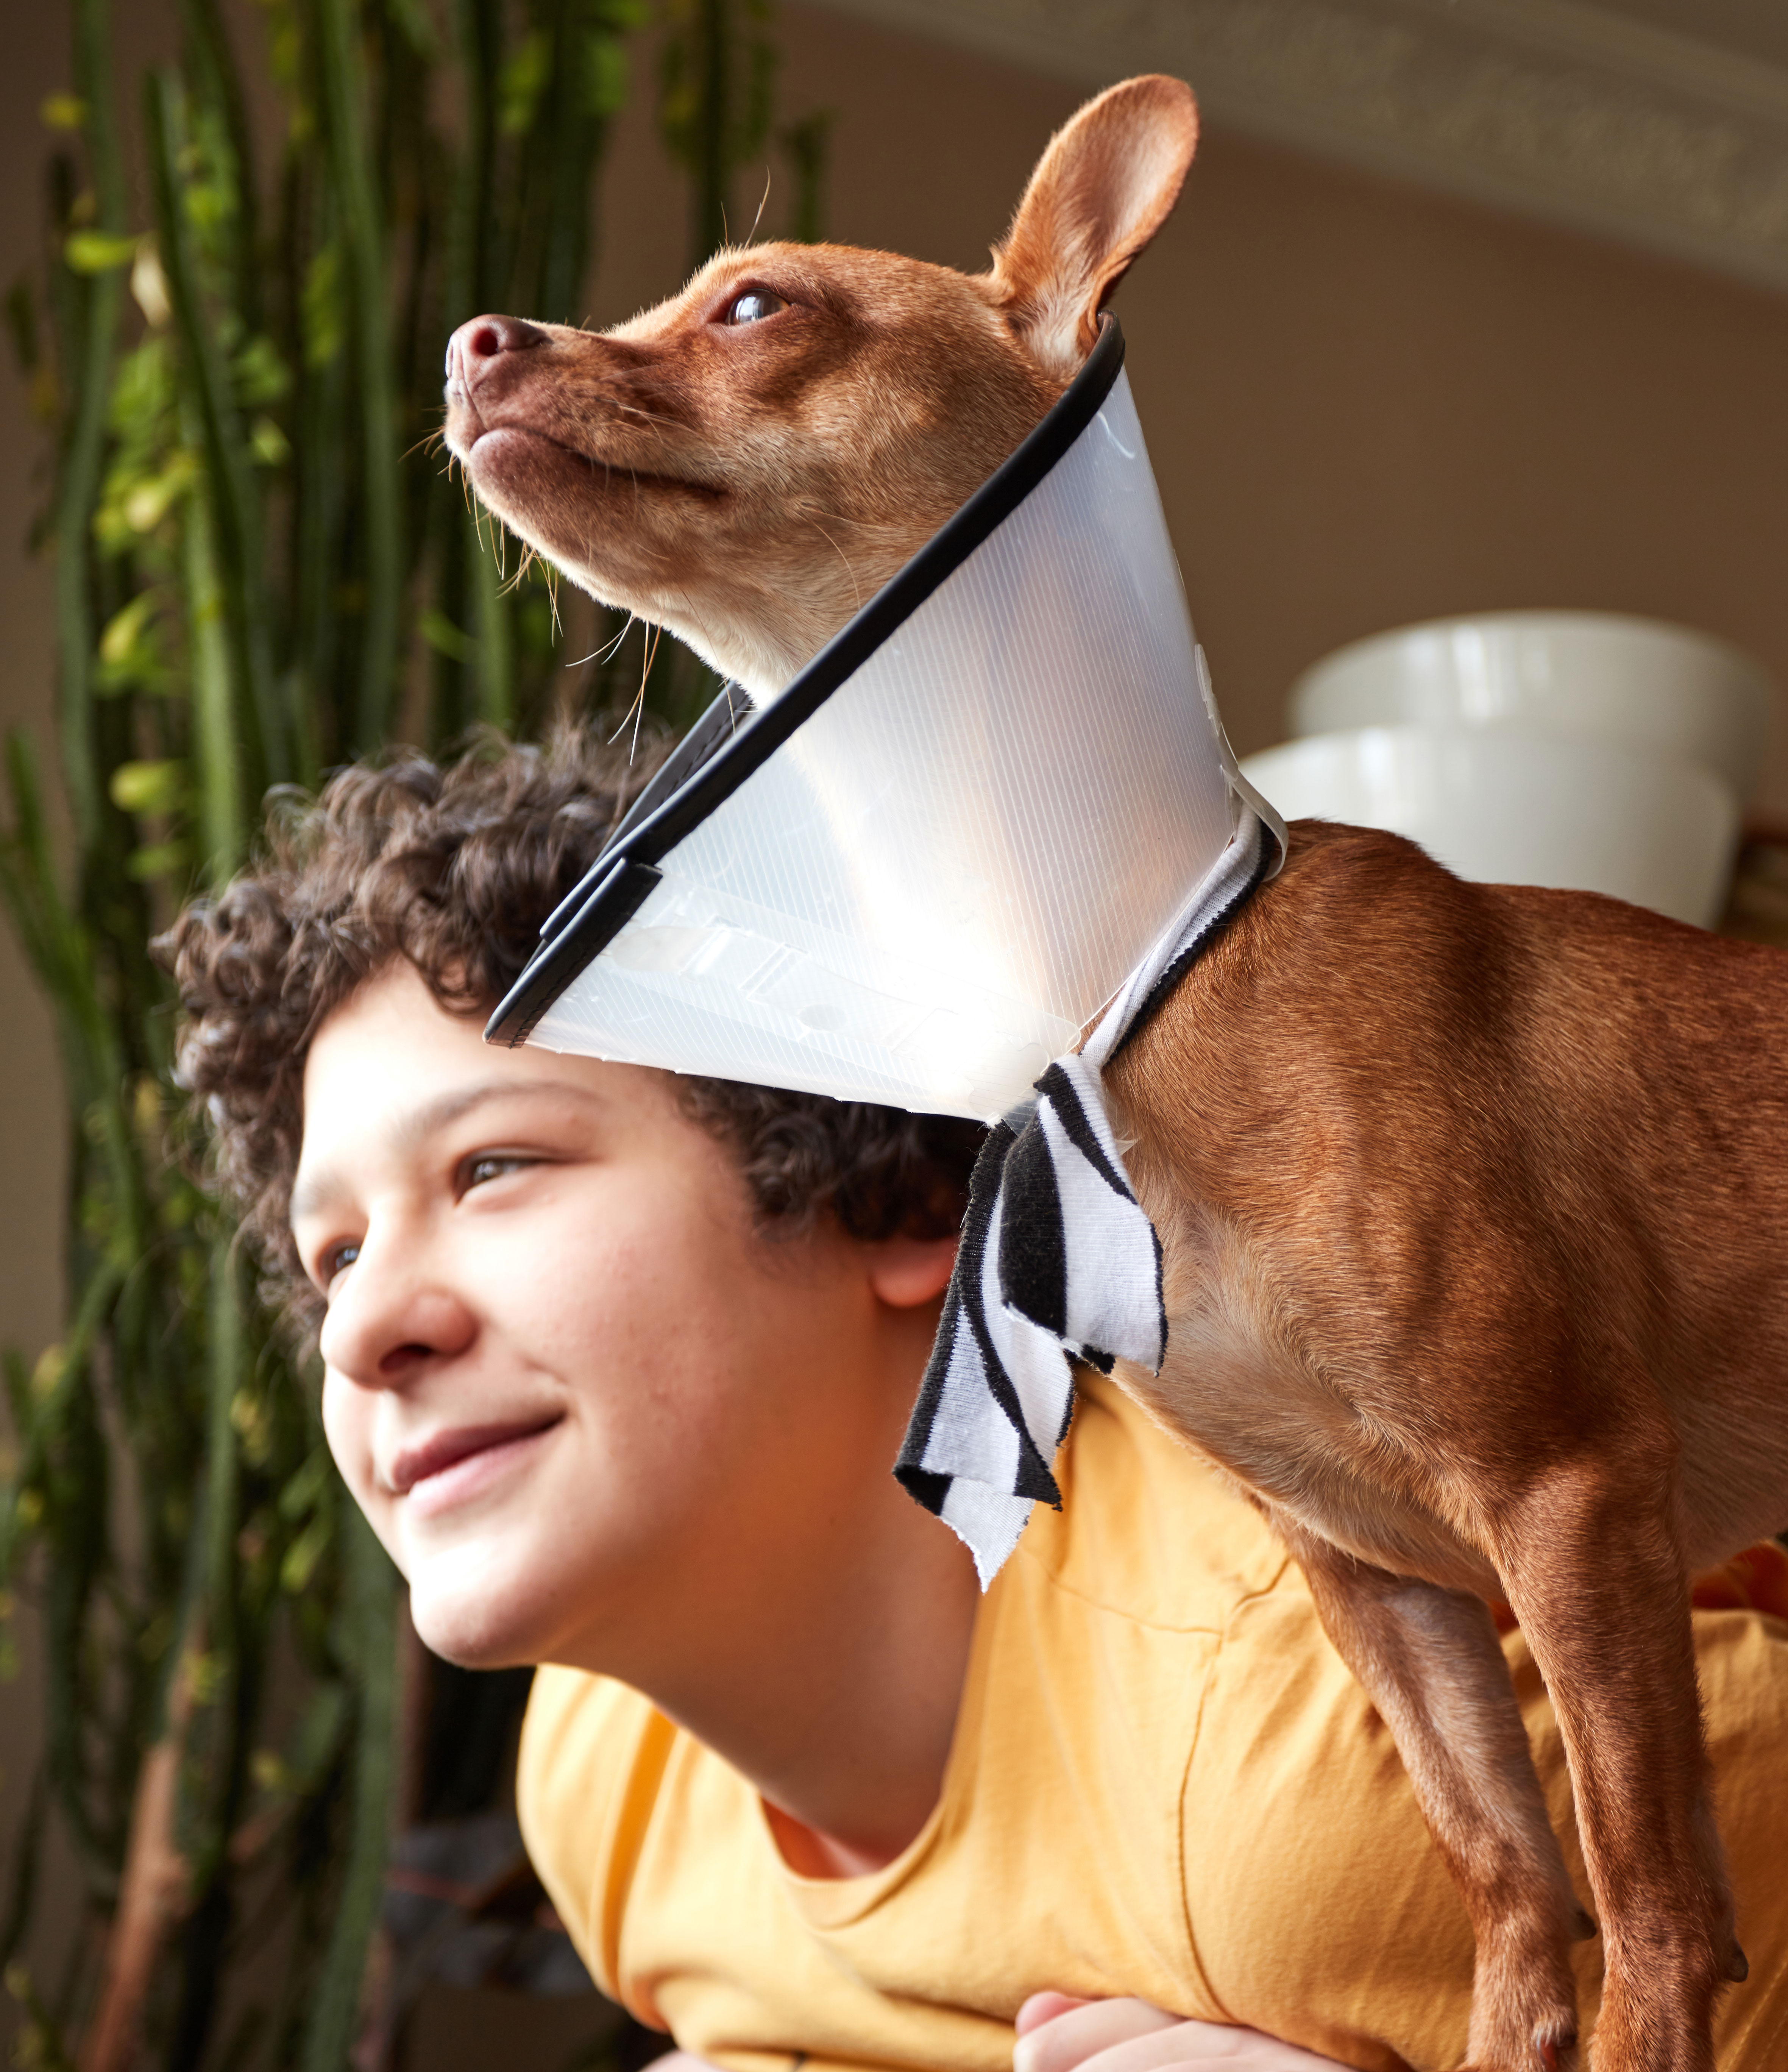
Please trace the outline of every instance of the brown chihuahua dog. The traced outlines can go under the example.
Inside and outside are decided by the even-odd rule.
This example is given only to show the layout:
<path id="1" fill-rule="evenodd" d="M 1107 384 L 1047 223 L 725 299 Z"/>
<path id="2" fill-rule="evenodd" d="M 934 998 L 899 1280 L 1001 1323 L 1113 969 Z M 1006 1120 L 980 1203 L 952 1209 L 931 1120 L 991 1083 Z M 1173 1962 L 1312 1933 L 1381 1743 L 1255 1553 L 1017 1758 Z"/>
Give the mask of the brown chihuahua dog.
<path id="1" fill-rule="evenodd" d="M 1788 1522 L 1788 956 L 1723 940 L 1595 895 L 1468 885 L 1390 835 L 1300 822 L 1288 861 L 1110 1067 L 1106 1083 L 1138 1193 L 1164 1243 L 1170 1348 L 1161 1376 L 1119 1366 L 1124 1384 L 1229 1473 L 1270 1518 L 1304 1565 L 1329 1634 L 1391 1726 L 1478 1938 L 1469 2053 L 1477 2072 L 1531 2072 L 1569 2061 L 1577 2032 L 1568 1941 L 1589 1931 L 1548 1819 L 1486 1598 L 1512 1604 L 1557 1707 L 1606 1954 L 1598 2072 L 1712 2072 L 1711 2005 L 1721 1981 L 1745 1975 L 1708 1790 L 1689 1624 L 1688 1575 Z M 456 332 L 448 356 L 448 441 L 487 506 L 598 598 L 664 624 L 754 693 L 773 695 L 927 540 L 1038 421 L 1085 360 L 1102 306 L 1174 204 L 1197 138 L 1190 91 L 1161 77 L 1135 80 L 1091 102 L 1050 144 L 989 272 L 978 277 L 860 249 L 772 244 L 721 253 L 674 299 L 604 335 L 486 316 Z"/>

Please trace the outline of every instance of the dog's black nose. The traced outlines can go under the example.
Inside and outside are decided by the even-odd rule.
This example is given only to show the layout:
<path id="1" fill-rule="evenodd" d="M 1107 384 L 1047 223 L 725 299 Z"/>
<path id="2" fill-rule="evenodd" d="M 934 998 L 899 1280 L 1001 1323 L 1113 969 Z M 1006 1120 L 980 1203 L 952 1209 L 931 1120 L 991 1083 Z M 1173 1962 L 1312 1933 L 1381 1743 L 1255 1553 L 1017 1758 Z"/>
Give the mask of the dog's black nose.
<path id="1" fill-rule="evenodd" d="M 450 383 L 457 380 L 467 386 L 474 383 L 484 367 L 505 353 L 523 351 L 549 342 L 545 333 L 524 321 L 501 314 L 485 314 L 460 326 L 450 337 L 446 358 L 446 374 Z"/>

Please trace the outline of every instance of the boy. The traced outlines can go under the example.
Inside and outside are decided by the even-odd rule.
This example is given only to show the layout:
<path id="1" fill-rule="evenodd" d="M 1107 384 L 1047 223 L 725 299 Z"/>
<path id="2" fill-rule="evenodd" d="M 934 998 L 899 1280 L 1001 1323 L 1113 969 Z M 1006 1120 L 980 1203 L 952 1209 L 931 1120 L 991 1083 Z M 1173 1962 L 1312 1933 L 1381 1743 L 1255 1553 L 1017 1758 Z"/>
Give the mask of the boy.
<path id="1" fill-rule="evenodd" d="M 306 820 L 276 831 L 271 860 L 175 931 L 187 1079 L 216 1122 L 221 1170 L 300 1320 L 319 1327 L 329 1441 L 349 1485 L 405 1572 L 424 1640 L 468 1666 L 540 1662 L 519 1779 L 523 1825 L 542 1877 L 598 1981 L 688 2050 L 732 2069 L 795 2062 L 993 2072 L 1018 2045 L 1023 2072 L 1127 2072 L 1219 2057 L 1267 2072 L 1457 2063 L 1465 2049 L 1472 1937 L 1388 1736 L 1322 1636 L 1299 1572 L 1251 1511 L 1104 1380 L 1089 1377 L 1059 1466 L 1064 1510 L 1039 1513 L 984 1600 L 966 1553 L 888 1474 L 938 1320 L 975 1133 L 958 1124 L 481 1042 L 482 1018 L 524 964 L 541 921 L 582 874 L 643 772 L 569 735 L 549 750 L 343 772 Z M 1788 1827 L 1775 1778 L 1788 1740 L 1788 1626 L 1738 1608 L 1699 1621 L 1700 1672 L 1750 1978 L 1719 2003 L 1720 2066 L 1750 2072 L 1788 2060 L 1788 1896 L 1776 1867 Z M 1517 1635 L 1509 1656 L 1572 1874 L 1584 1890 L 1556 1728 Z M 1600 1966 L 1593 1942 L 1580 1953 L 1586 2028 Z"/>

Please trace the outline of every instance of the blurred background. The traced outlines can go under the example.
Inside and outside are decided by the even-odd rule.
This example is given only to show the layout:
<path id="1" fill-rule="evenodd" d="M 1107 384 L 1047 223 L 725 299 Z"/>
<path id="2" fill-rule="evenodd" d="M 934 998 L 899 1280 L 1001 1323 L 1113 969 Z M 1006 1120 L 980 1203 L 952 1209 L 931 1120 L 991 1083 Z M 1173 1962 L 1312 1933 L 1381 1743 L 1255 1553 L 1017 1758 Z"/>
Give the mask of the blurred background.
<path id="1" fill-rule="evenodd" d="M 304 783 L 359 748 L 624 708 L 640 682 L 642 650 L 586 601 L 496 560 L 430 450 L 446 331 L 482 309 L 603 326 L 666 294 L 731 229 L 853 241 L 978 269 L 1050 133 L 1088 92 L 1137 70 L 1175 71 L 1199 91 L 1206 130 L 1183 202 L 1120 295 L 1133 387 L 1228 731 L 1245 757 L 1284 739 L 1293 683 L 1337 648 L 1409 623 L 1514 610 L 1630 614 L 1703 631 L 1788 680 L 1788 18 L 1775 0 L 47 0 L 10 10 L 0 101 L 0 278 L 14 351 L 0 377 L 0 720 L 11 732 L 0 813 L 0 1331 L 8 1385 L 0 1442 L 0 2048 L 46 2068 L 630 2065 L 651 2048 L 595 2001 L 516 1853 L 505 1779 L 526 1678 L 464 1678 L 422 1658 L 384 1560 L 338 1500 L 310 1409 L 214 1210 L 171 1162 L 184 1133 L 166 1077 L 171 1018 L 145 938 L 245 853 L 269 783 Z M 1788 911 L 1788 726 L 1749 751 L 1733 927 L 1767 935 Z M 705 672 L 661 656 L 646 700 L 674 723 L 700 707 Z"/>

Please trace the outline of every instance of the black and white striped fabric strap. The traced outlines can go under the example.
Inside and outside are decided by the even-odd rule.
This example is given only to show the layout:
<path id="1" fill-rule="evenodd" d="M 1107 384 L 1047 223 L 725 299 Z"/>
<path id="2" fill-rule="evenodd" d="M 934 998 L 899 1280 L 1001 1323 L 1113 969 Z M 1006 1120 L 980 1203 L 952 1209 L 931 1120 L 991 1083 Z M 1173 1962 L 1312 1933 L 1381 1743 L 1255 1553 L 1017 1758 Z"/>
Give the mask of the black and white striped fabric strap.
<path id="1" fill-rule="evenodd" d="M 1146 959 L 1131 975 L 1082 1049 L 1054 1061 L 1036 1083 L 1034 1100 L 995 1124 L 976 1161 L 956 1260 L 935 1342 L 895 1472 L 909 1494 L 951 1526 L 971 1548 L 984 1589 L 1011 1552 L 1035 1502 L 1061 1503 L 1052 1464 L 1071 1416 L 1075 1360 L 1108 1373 L 1120 1358 L 1159 1371 L 1168 1339 L 1158 1236 L 1135 1197 L 1105 1110 L 1100 1071 L 1282 860 L 1283 832 L 1243 806 L 1229 845 Z"/>

